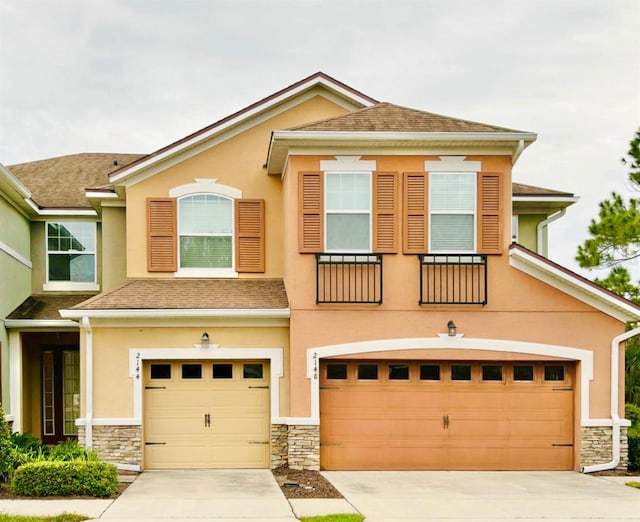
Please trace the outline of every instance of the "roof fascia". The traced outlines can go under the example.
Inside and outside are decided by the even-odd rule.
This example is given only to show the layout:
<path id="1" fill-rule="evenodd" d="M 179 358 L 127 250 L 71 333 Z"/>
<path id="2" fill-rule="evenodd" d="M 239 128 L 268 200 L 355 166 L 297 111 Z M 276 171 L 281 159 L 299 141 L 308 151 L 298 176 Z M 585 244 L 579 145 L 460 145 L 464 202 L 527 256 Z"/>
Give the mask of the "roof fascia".
<path id="1" fill-rule="evenodd" d="M 509 251 L 511 266 L 581 301 L 622 322 L 640 321 L 640 309 L 630 302 L 620 297 L 612 295 L 604 290 L 562 270 L 550 263 L 526 252 L 516 246 Z"/>
<path id="2" fill-rule="evenodd" d="M 537 139 L 536 133 L 512 132 L 410 132 L 360 131 L 356 132 L 348 131 L 273 131 L 267 158 L 267 174 L 281 174 L 291 148 L 304 147 L 308 149 L 324 146 L 340 147 L 344 151 L 348 147 L 364 149 L 368 147 L 380 150 L 381 146 L 385 145 L 396 148 L 401 147 L 410 147 L 413 154 L 419 147 L 430 148 L 443 145 L 488 146 L 494 146 L 504 144 L 505 153 L 514 157 L 515 152 L 521 147 L 526 148 Z"/>
<path id="3" fill-rule="evenodd" d="M 97 216 L 98 214 L 96 210 L 90 209 L 75 209 L 53 208 L 44 209 L 39 207 L 31 200 L 27 200 L 27 203 L 32 210 L 39 216 Z"/>
<path id="4" fill-rule="evenodd" d="M 25 185 L 23 185 L 7 167 L 0 163 L 0 194 L 4 194 L 6 201 L 25 217 L 29 217 L 33 212 L 33 208 L 30 204 L 32 194 Z"/>
<path id="5" fill-rule="evenodd" d="M 264 103 L 259 103 L 237 112 L 235 116 L 221 120 L 219 124 L 214 124 L 207 131 L 195 133 L 192 137 L 151 155 L 128 168 L 126 167 L 114 173 L 110 179 L 111 183 L 121 183 L 139 173 L 172 157 L 180 156 L 180 161 L 234 136 L 245 130 L 261 123 L 267 119 L 305 101 L 319 93 L 312 93 L 304 97 L 305 91 L 312 91 L 315 87 L 322 86 L 328 91 L 325 95 L 327 99 L 348 110 L 354 110 L 375 104 L 371 99 L 350 90 L 324 76 L 317 76 L 286 90 L 273 97 L 265 99 Z M 232 132 L 223 138 L 219 137 L 214 143 L 207 143 L 214 137 L 224 134 L 244 123 L 243 129 Z M 196 151 L 186 156 L 182 154 L 195 146 Z M 203 143 L 208 145 L 203 148 L 196 148 Z M 162 170 L 176 163 L 175 162 L 158 170 Z M 126 186 L 134 184 L 130 182 Z"/>
<path id="6" fill-rule="evenodd" d="M 570 205 L 576 203 L 580 200 L 580 196 L 552 196 L 537 195 L 533 196 L 513 196 L 512 199 L 513 202 L 529 202 L 550 203 L 554 202 L 563 203 L 567 203 Z"/>
<path id="7" fill-rule="evenodd" d="M 72 319 L 79 319 L 84 317 L 93 318 L 129 319 L 148 318 L 195 318 L 208 317 L 213 318 L 217 317 L 224 318 L 272 318 L 277 319 L 290 317 L 290 309 L 286 308 L 284 309 L 156 309 L 152 310 L 130 309 L 104 309 L 98 310 L 76 309 L 60 310 L 59 312 L 62 317 Z"/>
<path id="8" fill-rule="evenodd" d="M 71 320 L 43 320 L 21 319 L 6 319 L 4 322 L 6 328 L 22 329 L 35 328 L 53 328 L 57 329 L 62 328 L 68 328 L 79 329 L 79 323 Z"/>

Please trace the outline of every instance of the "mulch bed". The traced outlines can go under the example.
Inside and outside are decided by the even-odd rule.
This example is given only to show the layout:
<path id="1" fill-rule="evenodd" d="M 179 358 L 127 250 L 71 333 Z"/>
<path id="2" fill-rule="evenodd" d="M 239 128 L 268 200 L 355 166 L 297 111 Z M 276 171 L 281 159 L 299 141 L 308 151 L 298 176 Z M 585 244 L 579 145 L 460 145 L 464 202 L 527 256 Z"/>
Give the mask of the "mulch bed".
<path id="1" fill-rule="evenodd" d="M 285 497 L 294 499 L 315 498 L 343 498 L 341 493 L 317 471 L 307 470 L 300 470 L 290 469 L 286 464 L 272 470 L 274 476 L 285 496 Z"/>

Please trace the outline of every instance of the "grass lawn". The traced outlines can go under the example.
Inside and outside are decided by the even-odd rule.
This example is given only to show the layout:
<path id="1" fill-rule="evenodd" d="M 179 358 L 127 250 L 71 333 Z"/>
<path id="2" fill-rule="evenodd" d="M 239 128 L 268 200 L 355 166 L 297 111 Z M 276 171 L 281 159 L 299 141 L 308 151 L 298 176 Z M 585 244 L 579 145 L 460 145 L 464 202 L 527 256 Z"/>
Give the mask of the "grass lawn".
<path id="1" fill-rule="evenodd" d="M 316 517 L 300 517 L 301 522 L 362 522 L 365 518 L 361 515 L 324 515 Z"/>
<path id="2" fill-rule="evenodd" d="M 86 520 L 90 518 L 83 515 L 69 514 L 63 514 L 55 516 L 33 516 L 9 515 L 0 513 L 0 522 L 78 522 Z"/>

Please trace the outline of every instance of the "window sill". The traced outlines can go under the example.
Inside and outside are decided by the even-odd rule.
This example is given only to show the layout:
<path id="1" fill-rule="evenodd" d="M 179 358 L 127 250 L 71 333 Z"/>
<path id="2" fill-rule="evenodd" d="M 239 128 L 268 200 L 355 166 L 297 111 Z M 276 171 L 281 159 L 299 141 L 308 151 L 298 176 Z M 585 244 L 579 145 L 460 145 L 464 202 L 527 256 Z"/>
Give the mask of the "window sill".
<path id="1" fill-rule="evenodd" d="M 54 282 L 48 282 L 43 284 L 43 291 L 99 291 L 100 287 L 98 283 L 80 282 L 58 281 Z"/>

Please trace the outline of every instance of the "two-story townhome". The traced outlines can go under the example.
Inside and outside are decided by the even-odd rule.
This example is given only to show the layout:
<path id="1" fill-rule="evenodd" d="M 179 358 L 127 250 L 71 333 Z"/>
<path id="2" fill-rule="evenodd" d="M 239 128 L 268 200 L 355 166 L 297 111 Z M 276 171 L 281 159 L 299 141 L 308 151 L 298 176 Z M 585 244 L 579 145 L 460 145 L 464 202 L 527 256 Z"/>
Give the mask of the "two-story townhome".
<path id="1" fill-rule="evenodd" d="M 593 470 L 626 465 L 624 403 L 624 340 L 639 330 L 625 332 L 626 323 L 640 319 L 640 308 L 547 259 L 547 227 L 578 199 L 572 194 L 514 183 L 511 168 L 537 135 L 380 102 L 320 72 L 149 155 L 83 154 L 8 167 L 30 191 L 38 214 L 31 217 L 31 296 L 8 315 L 8 408 L 16 430 L 28 431 L 52 441 L 72 435 L 124 469 L 292 466 L 319 469 L 496 469 Z"/>

